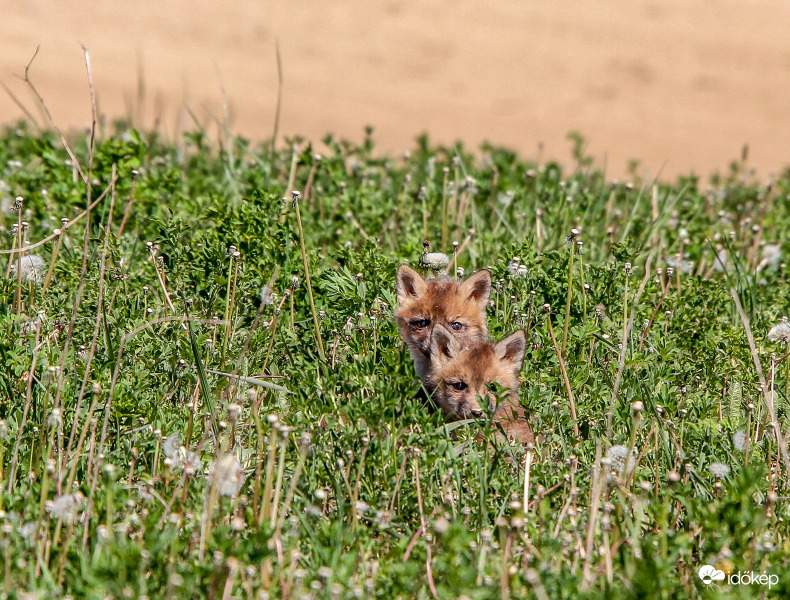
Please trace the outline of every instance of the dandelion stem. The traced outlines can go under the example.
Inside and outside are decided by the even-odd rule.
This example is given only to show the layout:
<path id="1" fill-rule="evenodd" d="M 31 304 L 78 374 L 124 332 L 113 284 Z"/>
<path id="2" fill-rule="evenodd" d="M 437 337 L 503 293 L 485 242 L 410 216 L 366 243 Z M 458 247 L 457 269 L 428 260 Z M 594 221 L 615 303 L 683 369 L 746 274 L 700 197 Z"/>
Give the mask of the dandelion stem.
<path id="1" fill-rule="evenodd" d="M 525 471 L 523 490 L 523 510 L 524 514 L 528 514 L 529 498 L 530 471 L 533 455 L 531 448 L 527 448 L 524 463 L 524 473 Z"/>
<path id="2" fill-rule="evenodd" d="M 571 413 L 572 418 L 574 422 L 574 434 L 578 437 L 579 431 L 578 422 L 574 398 L 572 390 L 561 351 L 556 339 L 551 321 L 551 315 L 547 313 L 547 322 L 550 334 L 558 359 L 561 372 L 568 396 Z"/>
<path id="3" fill-rule="evenodd" d="M 652 251 L 648 256 L 645 263 L 645 274 L 634 298 L 630 317 L 625 325 L 623 341 L 620 354 L 618 370 L 612 392 L 612 396 L 607 414 L 607 440 L 611 440 L 612 428 L 612 423 L 617 397 L 622 380 L 622 376 L 625 366 L 627 347 L 626 341 L 633 326 L 636 314 L 637 307 L 645 287 L 650 277 L 650 267 L 653 256 Z"/>
<path id="4" fill-rule="evenodd" d="M 601 483 L 601 446 L 600 441 L 596 441 L 596 453 L 593 465 L 590 516 L 588 524 L 585 546 L 585 558 L 583 568 L 582 589 L 587 591 L 592 583 L 591 572 L 591 565 L 594 537 L 602 488 Z"/>
<path id="5" fill-rule="evenodd" d="M 265 481 L 263 495 L 261 499 L 261 504 L 262 510 L 260 511 L 258 523 L 260 527 L 270 517 L 272 509 L 271 498 L 274 475 L 274 471 L 277 447 L 277 442 L 278 434 L 275 420 L 272 424 L 269 439 L 269 452 L 267 461 Z"/>
<path id="6" fill-rule="evenodd" d="M 46 291 L 50 284 L 52 275 L 62 241 L 62 236 L 59 235 L 56 240 L 53 249 L 49 267 L 43 284 L 42 291 L 42 296 Z"/>
<path id="7" fill-rule="evenodd" d="M 293 197 L 298 229 L 306 283 L 313 319 L 318 347 L 321 359 L 325 361 L 326 359 L 320 332 L 320 326 L 313 296 L 310 273 L 306 251 L 303 228 L 299 206 L 299 192 L 293 191 Z"/>
<path id="8" fill-rule="evenodd" d="M 448 233 L 448 196 L 447 191 L 449 170 L 445 167 L 443 174 L 442 201 L 442 223 L 441 244 L 441 248 L 444 249 L 446 245 Z M 422 239 L 428 239 L 427 235 Z"/>
<path id="9" fill-rule="evenodd" d="M 224 370 L 228 343 L 232 326 L 230 316 L 233 309 L 233 291 L 235 284 L 236 261 L 234 260 L 233 253 L 236 247 L 231 247 L 231 252 L 229 252 L 229 262 L 228 277 L 226 289 L 226 303 L 224 317 L 226 324 L 224 333 L 221 353 L 220 370 Z"/>
<path id="10" fill-rule="evenodd" d="M 255 522 L 260 523 L 260 488 L 264 458 L 263 451 L 264 446 L 263 433 L 263 429 L 259 412 L 259 404 L 254 399 L 251 403 L 251 412 L 256 432 L 256 461 L 255 478 L 253 486 L 253 513 Z"/>
<path id="11" fill-rule="evenodd" d="M 122 234 L 129 216 L 131 208 L 135 198 L 134 194 L 136 186 L 137 178 L 136 171 L 132 171 L 132 176 L 130 188 L 129 199 L 126 205 L 122 219 L 117 236 L 117 238 L 120 238 Z"/>
<path id="12" fill-rule="evenodd" d="M 429 239 L 428 230 L 428 216 L 427 197 L 428 193 L 426 188 L 425 192 L 421 194 L 422 204 L 423 235 L 422 238 L 425 239 Z"/>
<path id="13" fill-rule="evenodd" d="M 308 437 L 300 450 L 297 465 L 291 477 L 291 481 L 283 503 L 280 508 L 276 530 L 276 536 L 279 537 L 284 523 L 287 512 L 290 508 L 307 456 L 307 442 Z"/>
<path id="14" fill-rule="evenodd" d="M 277 521 L 279 505 L 285 466 L 286 448 L 288 440 L 287 436 L 283 435 L 281 438 L 278 453 L 278 464 L 276 480 L 274 488 L 274 496 L 272 501 L 272 505 L 270 519 L 270 524 L 273 529 Z"/>
<path id="15" fill-rule="evenodd" d="M 571 304 L 573 280 L 573 272 L 575 251 L 575 240 L 571 238 L 570 248 L 570 252 L 568 272 L 568 279 L 565 315 L 563 326 L 563 333 L 561 350 L 561 354 L 565 356 L 567 344 L 567 337 L 569 324 Z"/>
<path id="16" fill-rule="evenodd" d="M 22 273 L 22 261 L 25 255 L 22 240 L 22 216 L 21 197 L 18 199 L 19 205 L 17 213 L 18 214 L 17 235 L 18 236 L 17 243 L 20 252 L 17 258 L 17 270 L 16 274 L 17 284 L 15 290 L 15 312 L 17 315 L 21 315 L 21 295 Z"/>
<path id="17" fill-rule="evenodd" d="M 9 260 L 7 266 L 5 275 L 6 279 L 10 277 L 12 267 L 14 264 L 14 253 L 16 253 L 17 245 L 17 238 L 15 235 L 12 239 L 12 247 L 8 252 L 10 253 Z"/>

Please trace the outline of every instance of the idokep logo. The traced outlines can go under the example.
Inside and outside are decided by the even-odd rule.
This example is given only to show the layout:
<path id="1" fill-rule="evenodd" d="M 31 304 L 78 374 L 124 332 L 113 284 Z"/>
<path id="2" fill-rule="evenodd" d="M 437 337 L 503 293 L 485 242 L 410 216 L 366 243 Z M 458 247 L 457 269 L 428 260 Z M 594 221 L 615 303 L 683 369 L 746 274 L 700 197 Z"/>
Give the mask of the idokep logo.
<path id="1" fill-rule="evenodd" d="M 733 572 L 728 575 L 711 565 L 704 565 L 699 569 L 698 574 L 704 585 L 709 585 L 716 581 L 724 581 L 729 584 L 734 585 L 767 585 L 769 589 L 774 585 L 778 584 L 778 575 L 765 572 L 761 573 L 748 572 Z"/>
<path id="2" fill-rule="evenodd" d="M 704 565 L 699 569 L 698 574 L 700 578 L 705 585 L 709 585 L 714 581 L 720 581 L 725 579 L 725 573 L 721 570 L 717 570 L 714 566 L 710 565 Z"/>

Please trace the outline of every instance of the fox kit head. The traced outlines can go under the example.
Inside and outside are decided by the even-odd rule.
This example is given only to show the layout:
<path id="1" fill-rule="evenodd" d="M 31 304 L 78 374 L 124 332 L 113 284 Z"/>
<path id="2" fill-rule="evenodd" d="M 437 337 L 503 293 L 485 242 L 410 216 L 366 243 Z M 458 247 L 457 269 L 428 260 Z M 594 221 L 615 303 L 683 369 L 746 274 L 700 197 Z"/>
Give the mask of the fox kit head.
<path id="1" fill-rule="evenodd" d="M 484 339 L 487 334 L 485 311 L 491 288 L 491 273 L 486 270 L 479 271 L 462 282 L 447 280 L 426 280 L 412 268 L 402 264 L 397 271 L 396 286 L 399 306 L 395 314 L 401 333 L 408 346 L 420 379 L 425 383 L 431 364 L 431 334 L 437 324 L 443 326 L 449 335 L 460 340 Z"/>
<path id="2" fill-rule="evenodd" d="M 518 401 L 518 373 L 522 365 L 526 350 L 526 335 L 520 330 L 496 343 L 480 340 L 461 342 L 441 325 L 435 325 L 431 339 L 432 364 L 426 387 L 433 391 L 433 398 L 447 415 L 457 418 L 465 418 L 483 415 L 481 403 L 490 410 L 494 410 L 493 419 L 504 431 L 508 439 L 527 444 L 534 443 L 534 437 L 528 420 Z M 508 390 L 508 395 L 504 398 L 498 397 L 493 389 L 498 387 Z M 503 439 L 499 432 L 496 437 Z"/>
<path id="3" fill-rule="evenodd" d="M 481 399 L 490 409 L 497 405 L 497 397 L 492 389 L 498 386 L 510 390 L 510 399 L 517 399 L 518 373 L 522 365 L 526 349 L 526 337 L 523 331 L 518 331 L 496 343 L 480 340 L 461 342 L 441 325 L 436 325 L 431 336 L 432 367 L 428 379 L 428 386 L 433 392 L 434 399 L 447 414 L 463 418 L 482 415 Z"/>

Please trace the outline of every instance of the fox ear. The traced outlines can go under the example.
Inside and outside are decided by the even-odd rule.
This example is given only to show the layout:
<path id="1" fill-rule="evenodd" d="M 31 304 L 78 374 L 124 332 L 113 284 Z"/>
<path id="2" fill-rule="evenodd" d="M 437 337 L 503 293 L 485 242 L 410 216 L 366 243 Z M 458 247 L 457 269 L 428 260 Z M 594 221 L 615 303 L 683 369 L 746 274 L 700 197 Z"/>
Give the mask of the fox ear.
<path id="1" fill-rule="evenodd" d="M 398 268 L 396 279 L 396 290 L 399 304 L 403 304 L 408 301 L 416 299 L 424 295 L 427 291 L 427 284 L 420 274 L 407 265 L 403 264 Z"/>
<path id="2" fill-rule="evenodd" d="M 457 339 L 441 324 L 435 324 L 432 330 L 430 352 L 432 358 L 441 362 L 454 358 L 460 350 L 461 346 Z"/>
<path id="3" fill-rule="evenodd" d="M 477 304 L 483 309 L 487 305 L 492 285 L 491 274 L 486 268 L 473 274 L 462 283 L 459 289 L 462 297 Z"/>
<path id="4" fill-rule="evenodd" d="M 523 330 L 519 330 L 514 333 L 504 338 L 495 345 L 494 350 L 498 359 L 513 366 L 514 371 L 520 370 L 522 364 L 526 353 L 526 336 Z"/>

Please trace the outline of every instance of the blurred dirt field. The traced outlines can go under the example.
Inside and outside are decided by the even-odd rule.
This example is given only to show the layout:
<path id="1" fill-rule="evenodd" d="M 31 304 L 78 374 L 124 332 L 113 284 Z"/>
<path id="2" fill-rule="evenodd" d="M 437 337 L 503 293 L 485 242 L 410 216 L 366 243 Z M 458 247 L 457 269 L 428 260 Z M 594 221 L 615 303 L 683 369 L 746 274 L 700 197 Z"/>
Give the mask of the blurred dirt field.
<path id="1" fill-rule="evenodd" d="M 472 148 L 484 140 L 514 148 L 526 157 L 557 158 L 572 166 L 567 132 L 578 129 L 589 142 L 588 151 L 612 178 L 627 178 L 627 160 L 640 159 L 639 174 L 662 177 L 725 170 L 748 143 L 748 162 L 763 180 L 790 163 L 790 2 L 753 0 L 492 2 L 458 0 L 293 2 L 176 0 L 157 2 L 4 1 L 0 27 L 0 81 L 41 121 L 40 114 L 20 76 L 39 44 L 41 49 L 29 72 L 61 129 L 84 127 L 90 121 L 90 101 L 81 43 L 88 48 L 100 110 L 109 118 L 131 114 L 137 126 L 155 127 L 168 136 L 193 124 L 193 115 L 213 133 L 224 122 L 223 89 L 232 130 L 250 139 L 266 139 L 272 135 L 278 86 L 275 45 L 279 41 L 284 77 L 280 133 L 319 141 L 327 131 L 359 142 L 365 125 L 372 125 L 379 151 L 394 154 L 412 148 L 414 136 L 426 130 L 437 143 L 462 140 Z M 0 123 L 13 122 L 24 114 L 8 93 L 0 89 Z"/>

